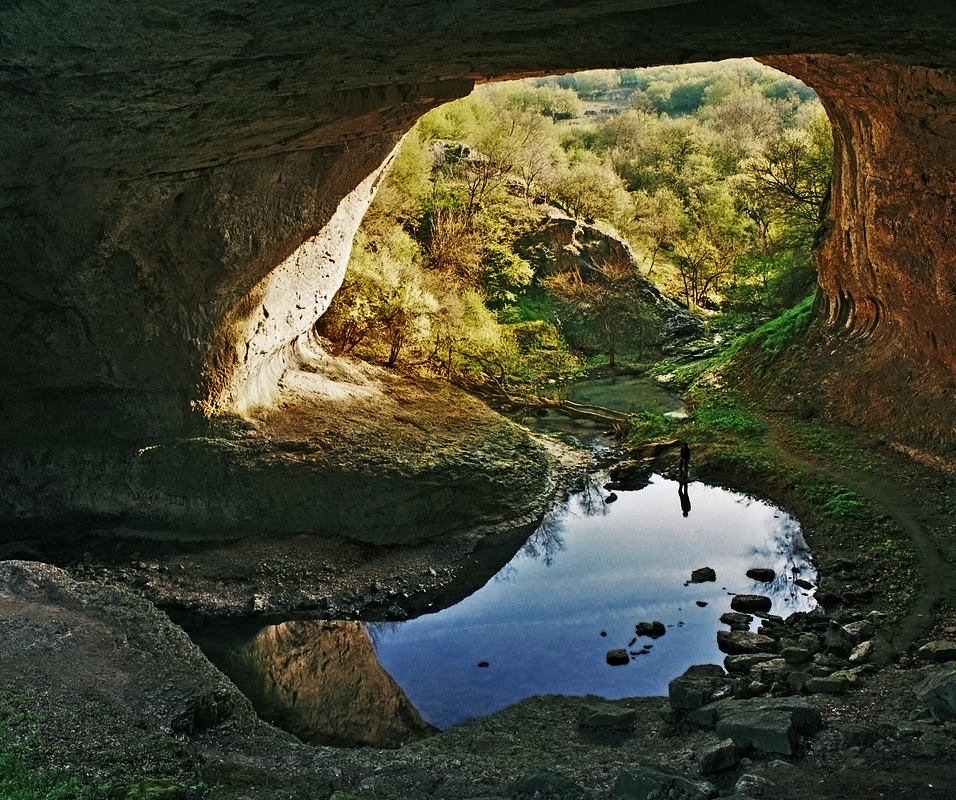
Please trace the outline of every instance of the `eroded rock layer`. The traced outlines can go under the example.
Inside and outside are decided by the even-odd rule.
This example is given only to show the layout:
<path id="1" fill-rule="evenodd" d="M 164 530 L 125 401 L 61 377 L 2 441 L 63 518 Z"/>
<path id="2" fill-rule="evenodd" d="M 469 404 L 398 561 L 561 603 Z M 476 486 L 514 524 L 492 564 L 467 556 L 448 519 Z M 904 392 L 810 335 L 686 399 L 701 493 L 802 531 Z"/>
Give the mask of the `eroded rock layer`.
<path id="1" fill-rule="evenodd" d="M 769 64 L 798 77 L 818 90 L 834 129 L 835 158 L 829 224 L 819 252 L 819 281 L 828 298 L 830 322 L 855 333 L 894 337 L 928 362 L 936 361 L 950 373 L 956 375 L 956 264 L 956 75 L 951 72 L 857 57 L 791 56 L 762 59 Z"/>

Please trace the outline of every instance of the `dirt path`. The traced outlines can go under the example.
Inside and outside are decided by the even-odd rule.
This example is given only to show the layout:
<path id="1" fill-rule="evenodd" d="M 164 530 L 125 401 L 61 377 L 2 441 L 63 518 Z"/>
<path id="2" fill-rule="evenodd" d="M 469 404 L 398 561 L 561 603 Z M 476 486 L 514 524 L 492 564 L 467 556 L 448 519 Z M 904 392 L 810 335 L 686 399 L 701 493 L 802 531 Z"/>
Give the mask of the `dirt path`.
<path id="1" fill-rule="evenodd" d="M 933 609 L 946 597 L 945 587 L 956 582 L 956 570 L 944 560 L 932 540 L 922 520 L 922 507 L 902 491 L 898 485 L 878 476 L 842 470 L 834 470 L 829 473 L 838 482 L 869 500 L 882 510 L 910 538 L 918 557 L 922 580 L 921 591 L 908 615 L 900 621 L 894 629 L 891 643 L 899 650 L 904 650 L 911 643 L 927 635 L 934 624 Z"/>
<path id="2" fill-rule="evenodd" d="M 847 469 L 802 453 L 788 443 L 788 437 L 775 428 L 774 437 L 777 446 L 794 462 L 809 471 L 853 491 L 870 502 L 896 524 L 912 543 L 921 577 L 920 590 L 908 614 L 893 627 L 891 643 L 898 650 L 905 651 L 916 641 L 927 636 L 935 624 L 934 609 L 950 596 L 947 587 L 956 586 L 956 567 L 945 559 L 933 541 L 927 526 L 927 509 L 897 472 L 891 470 L 888 475 Z"/>

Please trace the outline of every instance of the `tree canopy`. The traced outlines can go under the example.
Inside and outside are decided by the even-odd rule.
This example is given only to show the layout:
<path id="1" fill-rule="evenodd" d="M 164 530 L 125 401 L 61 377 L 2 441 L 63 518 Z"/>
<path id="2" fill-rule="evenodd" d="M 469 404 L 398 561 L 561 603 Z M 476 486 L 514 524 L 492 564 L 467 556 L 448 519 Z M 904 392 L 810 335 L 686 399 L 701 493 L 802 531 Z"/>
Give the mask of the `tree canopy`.
<path id="1" fill-rule="evenodd" d="M 479 87 L 471 96 L 429 112 L 404 140 L 356 240 L 344 287 L 317 326 L 338 348 L 395 365 L 411 359 L 446 371 L 495 369 L 531 379 L 574 364 L 575 325 L 593 328 L 605 358 L 613 363 L 620 354 L 618 328 L 634 331 L 649 323 L 631 286 L 635 276 L 651 277 L 688 306 L 754 326 L 806 296 L 815 284 L 811 250 L 828 196 L 832 147 L 829 123 L 813 92 L 796 80 L 748 59 L 718 63 L 630 70 L 606 70 Z M 527 244 L 548 206 L 627 238 L 635 255 L 631 264 L 592 261 L 588 269 L 558 269 L 542 243 Z M 628 339 L 643 359 L 645 335 Z"/>

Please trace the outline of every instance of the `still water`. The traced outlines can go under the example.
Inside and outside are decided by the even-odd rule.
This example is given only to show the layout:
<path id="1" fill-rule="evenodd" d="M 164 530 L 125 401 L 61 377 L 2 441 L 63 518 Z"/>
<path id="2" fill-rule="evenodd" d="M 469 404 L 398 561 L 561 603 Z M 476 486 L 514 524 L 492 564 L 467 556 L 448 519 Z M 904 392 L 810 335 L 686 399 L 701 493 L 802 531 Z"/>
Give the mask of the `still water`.
<path id="1" fill-rule="evenodd" d="M 678 484 L 658 476 L 641 491 L 620 492 L 616 502 L 608 503 L 598 480 L 551 513 L 517 556 L 480 590 L 452 608 L 404 622 L 366 625 L 378 660 L 426 721 L 440 728 L 495 711 L 534 694 L 600 695 L 610 699 L 666 694 L 668 681 L 693 664 L 723 662 L 715 640 L 721 614 L 729 610 L 732 594 L 757 593 L 772 597 L 774 614 L 785 616 L 814 606 L 809 593 L 793 585 L 794 578 L 814 581 L 815 575 L 798 523 L 783 511 L 744 495 L 694 482 L 687 487 L 686 499 L 678 495 Z M 664 637 L 635 639 L 636 623 L 659 620 L 667 627 Z M 690 572 L 706 565 L 717 571 L 716 583 L 690 584 Z M 778 577 L 771 583 L 758 583 L 746 577 L 747 569 L 770 566 Z M 629 664 L 612 667 L 605 662 L 608 649 L 627 648 L 632 654 Z"/>
<path id="2" fill-rule="evenodd" d="M 596 379 L 590 379 L 571 383 L 560 389 L 560 393 L 568 400 L 576 403 L 599 406 L 618 411 L 633 413 L 644 411 L 663 414 L 681 413 L 684 408 L 679 395 L 651 377 L 623 375 Z"/>

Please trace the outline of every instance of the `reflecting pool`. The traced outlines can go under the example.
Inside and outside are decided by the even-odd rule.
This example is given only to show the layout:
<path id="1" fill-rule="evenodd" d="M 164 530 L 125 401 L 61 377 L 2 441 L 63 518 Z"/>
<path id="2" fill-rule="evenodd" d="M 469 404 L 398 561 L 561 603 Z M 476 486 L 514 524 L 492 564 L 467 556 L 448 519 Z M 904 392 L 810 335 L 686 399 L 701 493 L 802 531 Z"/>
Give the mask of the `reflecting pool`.
<path id="1" fill-rule="evenodd" d="M 772 597 L 772 613 L 782 616 L 814 607 L 808 592 L 795 586 L 794 579 L 816 580 L 798 521 L 775 507 L 738 493 L 693 482 L 680 494 L 678 484 L 657 476 L 641 491 L 619 492 L 617 500 L 607 504 L 602 475 L 594 483 L 551 512 L 516 557 L 480 590 L 453 607 L 409 621 L 366 625 L 379 662 L 426 721 L 440 728 L 495 711 L 534 694 L 600 695 L 610 699 L 666 694 L 668 681 L 695 663 L 722 663 L 715 636 L 734 593 L 758 593 Z M 635 636 L 636 623 L 662 621 L 667 633 L 655 640 Z M 608 650 L 625 647 L 631 654 L 629 663 L 613 667 L 605 661 Z M 777 577 L 770 583 L 758 583 L 745 575 L 753 567 L 770 567 Z M 706 566 L 716 570 L 716 582 L 690 583 L 691 571 Z"/>

